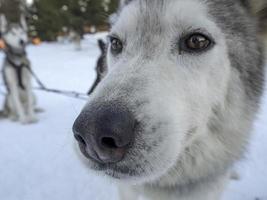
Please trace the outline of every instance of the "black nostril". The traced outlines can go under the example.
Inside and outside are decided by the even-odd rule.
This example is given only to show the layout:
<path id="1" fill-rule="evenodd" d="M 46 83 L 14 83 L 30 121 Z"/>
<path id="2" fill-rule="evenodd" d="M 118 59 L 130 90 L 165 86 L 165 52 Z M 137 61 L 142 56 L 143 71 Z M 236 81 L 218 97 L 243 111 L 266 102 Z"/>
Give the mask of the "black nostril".
<path id="1" fill-rule="evenodd" d="M 101 145 L 104 147 L 111 149 L 115 149 L 119 148 L 117 144 L 116 143 L 115 139 L 110 137 L 103 137 L 101 140 Z"/>
<path id="2" fill-rule="evenodd" d="M 20 44 L 23 46 L 25 43 L 23 40 L 20 40 Z"/>
<path id="3" fill-rule="evenodd" d="M 75 134 L 74 136 L 77 141 L 81 144 L 85 146 L 86 146 L 86 143 L 84 139 L 79 135 Z"/>

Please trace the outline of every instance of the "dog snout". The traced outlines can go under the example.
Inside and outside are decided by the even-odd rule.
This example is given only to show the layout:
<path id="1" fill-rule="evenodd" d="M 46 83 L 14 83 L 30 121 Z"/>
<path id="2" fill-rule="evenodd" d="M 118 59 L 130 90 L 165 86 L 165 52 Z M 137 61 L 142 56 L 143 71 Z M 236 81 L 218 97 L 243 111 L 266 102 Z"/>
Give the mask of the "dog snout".
<path id="1" fill-rule="evenodd" d="M 132 113 L 128 110 L 123 107 L 111 106 L 108 105 L 98 109 L 93 108 L 81 113 L 74 123 L 73 129 L 74 135 L 79 144 L 80 148 L 82 152 L 86 157 L 94 160 L 99 163 L 117 163 L 123 159 L 134 138 L 135 119 Z"/>

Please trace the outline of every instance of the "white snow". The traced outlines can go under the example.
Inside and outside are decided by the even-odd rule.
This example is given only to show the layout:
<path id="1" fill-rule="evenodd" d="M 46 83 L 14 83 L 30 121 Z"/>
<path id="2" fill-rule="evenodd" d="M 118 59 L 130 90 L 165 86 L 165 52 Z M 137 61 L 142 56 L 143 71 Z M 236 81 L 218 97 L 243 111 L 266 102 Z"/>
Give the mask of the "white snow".
<path id="1" fill-rule="evenodd" d="M 118 200 L 116 187 L 109 181 L 98 176 L 89 170 L 79 159 L 79 154 L 76 147 L 71 129 L 74 120 L 85 103 L 85 101 L 66 97 L 50 93 L 46 93 L 39 91 L 35 91 L 38 98 L 38 104 L 41 108 L 46 109 L 44 113 L 38 115 L 40 120 L 39 123 L 27 126 L 5 120 L 0 120 L 0 200 Z M 44 43 L 39 46 L 29 46 L 28 51 L 32 64 L 33 68 L 48 87 L 69 90 L 73 90 L 85 93 L 89 88 L 94 80 L 95 76 L 94 67 L 99 52 L 97 48 L 96 38 L 103 37 L 105 34 L 86 36 L 82 44 L 83 48 L 82 51 L 75 51 L 72 44 Z M 231 181 L 225 193 L 224 200 L 255 200 L 257 197 L 261 200 L 267 200 L 267 113 L 267 96 L 265 96 L 262 110 L 255 125 L 255 129 L 249 152 L 246 158 L 238 164 L 238 169 L 241 179 L 237 181 Z M 0 106 L 3 102 L 3 96 L 0 95 Z M 0 60 L 4 59 L 1 52 Z M 3 91 L 3 87 L 0 87 L 0 91 Z M 0 77 L 0 84 L 2 80 Z"/>

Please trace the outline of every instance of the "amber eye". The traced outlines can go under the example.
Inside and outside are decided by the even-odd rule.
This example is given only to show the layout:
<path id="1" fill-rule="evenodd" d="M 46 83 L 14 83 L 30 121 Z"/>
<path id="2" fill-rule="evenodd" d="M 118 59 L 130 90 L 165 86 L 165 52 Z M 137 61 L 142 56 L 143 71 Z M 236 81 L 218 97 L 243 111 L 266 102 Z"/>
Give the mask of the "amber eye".
<path id="1" fill-rule="evenodd" d="M 183 38 L 180 44 L 180 51 L 193 52 L 201 52 L 206 50 L 212 46 L 213 44 L 213 42 L 209 37 L 199 33 L 193 33 L 195 34 L 191 34 Z"/>
<path id="2" fill-rule="evenodd" d="M 111 52 L 116 55 L 121 53 L 123 49 L 123 44 L 120 39 L 119 39 L 115 37 L 110 37 L 110 46 L 111 44 L 110 48 Z"/>

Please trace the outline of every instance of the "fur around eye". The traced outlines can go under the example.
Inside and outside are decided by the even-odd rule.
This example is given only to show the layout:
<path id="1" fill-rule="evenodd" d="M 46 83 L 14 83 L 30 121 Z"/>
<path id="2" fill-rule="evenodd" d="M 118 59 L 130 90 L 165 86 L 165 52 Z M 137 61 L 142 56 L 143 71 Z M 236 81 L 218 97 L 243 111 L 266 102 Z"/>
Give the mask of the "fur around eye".
<path id="1" fill-rule="evenodd" d="M 109 37 L 110 43 L 110 48 L 111 52 L 115 55 L 117 55 L 121 53 L 123 49 L 123 44 L 122 42 L 119 38 L 112 36 Z"/>
<path id="2" fill-rule="evenodd" d="M 214 44 L 213 40 L 208 36 L 205 35 L 201 33 L 192 33 L 188 35 L 187 35 L 180 40 L 179 43 L 179 52 L 181 53 L 182 51 L 190 53 L 200 53 L 205 51 L 211 48 Z"/>

